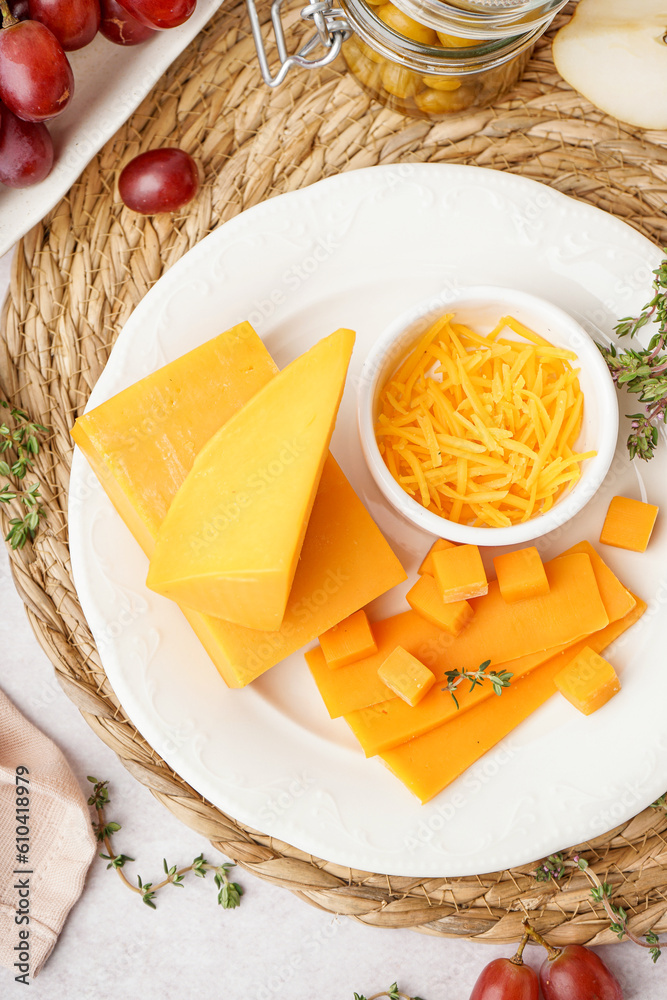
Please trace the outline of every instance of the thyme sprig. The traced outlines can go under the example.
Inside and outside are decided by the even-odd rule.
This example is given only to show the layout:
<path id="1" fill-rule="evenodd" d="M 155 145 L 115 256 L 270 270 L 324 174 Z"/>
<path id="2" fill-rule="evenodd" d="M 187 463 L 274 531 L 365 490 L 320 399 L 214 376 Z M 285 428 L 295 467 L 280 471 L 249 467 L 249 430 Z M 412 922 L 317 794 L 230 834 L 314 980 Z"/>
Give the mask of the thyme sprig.
<path id="1" fill-rule="evenodd" d="M 568 869 L 576 868 L 583 872 L 592 886 L 591 897 L 594 902 L 602 904 L 610 921 L 610 928 L 621 940 L 626 937 L 638 946 L 649 950 L 649 954 L 655 964 L 661 955 L 660 940 L 653 931 L 648 931 L 643 940 L 629 928 L 629 914 L 624 908 L 613 903 L 613 888 L 610 883 L 601 881 L 595 872 L 591 869 L 587 860 L 580 855 L 575 855 L 570 859 L 566 859 L 562 852 L 549 856 L 533 874 L 537 881 L 557 881 L 565 875 Z M 660 807 L 655 802 L 653 807 Z"/>
<path id="2" fill-rule="evenodd" d="M 6 420 L 0 422 L 0 473 L 7 481 L 0 491 L 0 504 L 18 504 L 18 514 L 9 521 L 9 531 L 5 538 L 14 550 L 23 548 L 27 541 L 34 539 L 45 511 L 41 504 L 40 487 L 38 481 L 24 488 L 23 482 L 29 470 L 33 468 L 34 458 L 39 452 L 39 436 L 49 430 L 43 425 L 32 421 L 24 410 L 12 406 L 5 400 L 0 399 L 0 407 L 8 411 Z"/>
<path id="3" fill-rule="evenodd" d="M 111 837 L 121 829 L 121 825 L 113 821 L 107 821 L 105 811 L 109 804 L 108 783 L 89 776 L 88 781 L 94 785 L 88 804 L 96 810 L 97 822 L 92 825 L 98 841 L 104 844 L 107 854 L 100 854 L 101 858 L 108 861 L 107 868 L 116 870 L 124 885 L 133 892 L 140 895 L 144 903 L 152 909 L 156 909 L 154 899 L 158 891 L 168 885 L 183 887 L 183 881 L 186 874 L 192 872 L 196 877 L 205 878 L 208 871 L 213 871 L 215 884 L 218 889 L 218 904 L 226 910 L 240 906 L 243 889 L 239 884 L 231 881 L 228 874 L 235 865 L 231 862 L 216 865 L 208 863 L 201 853 L 190 865 L 180 868 L 175 865 L 171 865 L 163 858 L 163 869 L 166 877 L 157 883 L 145 882 L 138 875 L 136 887 L 128 878 L 122 870 L 127 862 L 133 862 L 135 859 L 123 854 L 116 854 L 113 848 Z"/>
<path id="4" fill-rule="evenodd" d="M 457 708 L 460 708 L 455 692 L 464 681 L 470 680 L 470 691 L 474 690 L 475 687 L 482 684 L 486 681 L 490 682 L 496 695 L 500 696 L 505 688 L 509 687 L 513 674 L 506 671 L 488 671 L 491 661 L 487 660 L 481 664 L 477 671 L 470 671 L 455 669 L 444 672 L 447 685 L 440 690 L 450 692 Z"/>
<path id="5" fill-rule="evenodd" d="M 353 996 L 353 1000 L 379 1000 L 379 998 L 387 997 L 390 1000 L 422 1000 L 418 996 L 411 997 L 399 990 L 395 981 L 388 989 L 374 994 L 371 997 L 367 998 L 363 995 L 355 992 Z"/>
<path id="6" fill-rule="evenodd" d="M 667 422 L 667 354 L 663 353 L 667 345 L 667 259 L 654 271 L 653 296 L 637 317 L 625 317 L 615 326 L 615 333 L 620 337 L 633 337 L 648 323 L 657 324 L 658 330 L 652 337 L 647 348 L 643 350 L 629 349 L 619 352 L 616 346 L 597 345 L 606 362 L 616 386 L 625 388 L 629 392 L 636 395 L 645 406 L 642 412 L 627 415 L 632 422 L 627 441 L 627 447 L 631 459 L 638 458 L 647 461 L 653 457 L 659 440 L 658 424 Z"/>

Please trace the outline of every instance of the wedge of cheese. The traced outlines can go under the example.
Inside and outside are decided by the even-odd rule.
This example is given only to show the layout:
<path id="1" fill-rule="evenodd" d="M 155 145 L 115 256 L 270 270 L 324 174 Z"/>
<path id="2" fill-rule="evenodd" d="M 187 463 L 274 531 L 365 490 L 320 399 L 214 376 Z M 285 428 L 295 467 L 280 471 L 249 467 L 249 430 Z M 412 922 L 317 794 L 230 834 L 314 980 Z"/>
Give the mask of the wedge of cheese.
<path id="1" fill-rule="evenodd" d="M 126 389 L 78 419 L 71 433 L 110 499 L 147 556 L 152 554 L 158 529 L 174 497 L 199 452 L 213 434 L 279 370 L 250 324 L 243 323 L 211 340 Z M 331 455 L 324 467 L 282 627 L 274 632 L 257 631 L 181 608 L 226 683 L 231 687 L 242 687 L 349 615 L 405 579 L 404 569 Z"/>
<path id="2" fill-rule="evenodd" d="M 562 652 L 504 691 L 500 697 L 491 698 L 434 730 L 380 755 L 386 766 L 423 802 L 430 800 L 498 743 L 556 692 L 554 679 L 560 670 L 587 646 L 599 653 L 639 619 L 646 609 L 646 604 L 639 598 L 635 598 L 635 604 L 627 615 Z"/>
<path id="3" fill-rule="evenodd" d="M 544 566 L 551 586 L 547 595 L 526 600 L 514 605 L 507 605 L 500 593 L 497 581 L 490 582 L 488 594 L 470 601 L 475 613 L 473 618 L 458 636 L 449 635 L 411 611 L 374 623 L 374 633 L 379 652 L 335 671 L 329 670 L 320 649 L 316 648 L 305 653 L 308 664 L 332 719 L 390 699 L 393 694 L 378 676 L 377 669 L 395 646 L 400 645 L 430 668 L 439 680 L 447 669 L 475 670 L 487 659 L 496 669 L 510 660 L 535 654 L 575 641 L 605 626 L 609 620 L 597 583 L 590 556 L 585 552 L 573 552 L 553 559 Z"/>
<path id="4" fill-rule="evenodd" d="M 260 390 L 203 446 L 159 529 L 147 579 L 147 587 L 190 608 L 251 628 L 272 631 L 281 625 L 337 415 L 354 342 L 354 332 L 340 329 L 299 357 Z"/>

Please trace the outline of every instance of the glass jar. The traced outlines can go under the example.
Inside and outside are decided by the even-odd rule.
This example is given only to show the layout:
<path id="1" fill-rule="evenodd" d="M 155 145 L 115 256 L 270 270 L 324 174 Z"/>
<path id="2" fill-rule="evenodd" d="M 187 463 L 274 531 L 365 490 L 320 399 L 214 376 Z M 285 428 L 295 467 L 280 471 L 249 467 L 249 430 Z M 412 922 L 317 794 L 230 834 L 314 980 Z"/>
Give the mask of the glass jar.
<path id="1" fill-rule="evenodd" d="M 521 76 L 535 43 L 568 0 L 393 0 L 339 0 L 353 34 L 342 44 L 342 52 L 348 67 L 367 92 L 383 104 L 406 115 L 437 120 L 490 104 L 507 92 Z"/>

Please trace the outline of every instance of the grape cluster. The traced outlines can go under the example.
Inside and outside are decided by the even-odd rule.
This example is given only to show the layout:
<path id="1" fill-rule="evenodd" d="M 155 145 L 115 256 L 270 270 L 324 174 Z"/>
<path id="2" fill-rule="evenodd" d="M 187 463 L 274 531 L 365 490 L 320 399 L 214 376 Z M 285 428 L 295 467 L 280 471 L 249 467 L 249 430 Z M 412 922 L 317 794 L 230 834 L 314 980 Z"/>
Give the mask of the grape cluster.
<path id="1" fill-rule="evenodd" d="M 22 188 L 42 181 L 51 170 L 54 158 L 53 143 L 45 123 L 63 113 L 70 104 L 74 90 L 74 77 L 66 53 L 81 48 L 90 43 L 98 31 L 111 42 L 125 46 L 143 43 L 157 31 L 172 28 L 185 22 L 195 10 L 196 0 L 0 0 L 0 183 L 12 188 Z"/>

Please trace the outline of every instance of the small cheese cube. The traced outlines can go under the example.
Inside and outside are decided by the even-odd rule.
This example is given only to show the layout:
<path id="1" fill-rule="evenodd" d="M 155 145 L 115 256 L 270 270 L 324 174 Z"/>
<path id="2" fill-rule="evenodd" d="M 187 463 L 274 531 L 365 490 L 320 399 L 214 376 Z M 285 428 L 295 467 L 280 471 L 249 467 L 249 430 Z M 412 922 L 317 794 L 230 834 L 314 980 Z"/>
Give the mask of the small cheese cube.
<path id="1" fill-rule="evenodd" d="M 402 647 L 397 645 L 377 670 L 381 681 L 412 707 L 416 706 L 431 688 L 435 681 L 435 675 L 419 660 Z"/>
<path id="2" fill-rule="evenodd" d="M 644 552 L 649 542 L 657 516 L 659 507 L 622 496 L 615 496 L 610 503 L 600 536 L 601 543 L 637 552 Z"/>
<path id="3" fill-rule="evenodd" d="M 432 554 L 435 579 L 442 598 L 445 603 L 459 601 L 486 595 L 488 591 L 487 579 L 478 547 L 473 545 L 461 545 Z"/>
<path id="4" fill-rule="evenodd" d="M 418 573 L 420 574 L 427 574 L 434 575 L 434 571 L 432 559 L 433 554 L 438 551 L 443 551 L 447 549 L 455 547 L 454 543 L 442 538 L 436 541 L 431 547 L 425 558 L 419 568 Z"/>
<path id="5" fill-rule="evenodd" d="M 493 559 L 499 587 L 503 599 L 508 603 L 513 603 L 528 598 L 543 596 L 549 593 L 549 584 L 540 555 L 535 547 L 531 546 L 517 551 L 501 554 Z"/>
<path id="6" fill-rule="evenodd" d="M 591 648 L 587 646 L 555 676 L 554 681 L 558 690 L 563 694 L 572 705 L 585 715 L 590 715 L 609 701 L 611 697 L 620 690 L 621 685 L 612 665 Z"/>
<path id="7" fill-rule="evenodd" d="M 342 667 L 375 653 L 378 649 L 366 614 L 363 609 L 354 613 L 322 634 L 319 638 L 320 645 L 328 666 L 332 668 Z"/>
<path id="8" fill-rule="evenodd" d="M 427 621 L 453 636 L 458 636 L 474 614 L 472 606 L 466 601 L 458 601 L 447 603 L 443 601 L 434 578 L 428 574 L 423 574 L 406 595 L 407 601 L 411 608 Z"/>

